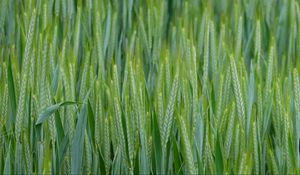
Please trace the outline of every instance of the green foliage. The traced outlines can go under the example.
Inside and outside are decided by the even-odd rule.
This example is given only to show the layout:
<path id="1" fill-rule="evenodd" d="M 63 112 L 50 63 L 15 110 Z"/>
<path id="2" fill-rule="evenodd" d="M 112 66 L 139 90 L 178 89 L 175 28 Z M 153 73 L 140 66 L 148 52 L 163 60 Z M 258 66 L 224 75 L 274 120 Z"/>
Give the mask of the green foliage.
<path id="1" fill-rule="evenodd" d="M 300 82 L 299 78 L 300 38 L 300 0 L 220 0 L 173 0 L 169 1 L 155 0 L 99 0 L 0 0 L 0 174 L 300 174 Z"/>

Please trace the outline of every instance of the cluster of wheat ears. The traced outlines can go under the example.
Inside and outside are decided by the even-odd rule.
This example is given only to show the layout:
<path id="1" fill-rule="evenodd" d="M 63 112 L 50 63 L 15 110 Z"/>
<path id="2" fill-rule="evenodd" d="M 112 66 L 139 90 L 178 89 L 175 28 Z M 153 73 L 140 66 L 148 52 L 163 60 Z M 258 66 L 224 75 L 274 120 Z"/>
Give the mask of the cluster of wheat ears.
<path id="1" fill-rule="evenodd" d="M 300 174 L 299 140 L 300 136 L 300 0 L 119 0 L 0 0 L 0 174 L 177 174 Z"/>

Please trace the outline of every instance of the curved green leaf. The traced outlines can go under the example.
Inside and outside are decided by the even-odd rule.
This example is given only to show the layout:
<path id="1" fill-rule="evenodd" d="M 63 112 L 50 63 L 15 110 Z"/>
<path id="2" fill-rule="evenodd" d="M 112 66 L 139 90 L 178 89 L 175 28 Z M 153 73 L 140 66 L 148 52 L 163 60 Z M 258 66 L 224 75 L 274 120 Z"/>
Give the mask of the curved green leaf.
<path id="1" fill-rule="evenodd" d="M 42 124 L 45 120 L 58 110 L 60 107 L 64 106 L 78 104 L 75 102 L 68 101 L 64 102 L 58 103 L 56 104 L 48 107 L 48 109 L 47 107 L 45 111 L 40 114 L 37 121 L 36 120 L 36 125 Z"/>

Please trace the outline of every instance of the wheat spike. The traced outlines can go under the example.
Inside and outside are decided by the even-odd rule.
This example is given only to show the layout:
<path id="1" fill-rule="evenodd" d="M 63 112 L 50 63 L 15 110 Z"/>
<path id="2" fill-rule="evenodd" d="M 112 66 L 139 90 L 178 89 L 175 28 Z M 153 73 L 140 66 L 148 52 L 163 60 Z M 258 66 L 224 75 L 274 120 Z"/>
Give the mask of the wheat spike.
<path id="1" fill-rule="evenodd" d="M 27 35 L 26 42 L 25 50 L 23 59 L 22 70 L 21 89 L 19 97 L 17 112 L 16 121 L 16 132 L 17 140 L 19 141 L 22 128 L 23 128 L 23 119 L 25 112 L 25 99 L 27 86 L 28 72 L 29 68 L 30 56 L 32 45 L 33 40 L 36 17 L 36 11 L 34 8 L 31 18 L 29 28 Z"/>
<path id="2" fill-rule="evenodd" d="M 25 151 L 26 167 L 26 172 L 27 174 L 31 174 L 33 172 L 32 169 L 32 157 L 31 157 L 32 155 L 29 144 L 24 144 L 25 146 Z M 24 138 L 23 141 L 24 139 L 24 143 L 29 143 L 27 138 L 26 136 L 22 137 Z"/>
<path id="3" fill-rule="evenodd" d="M 90 146 L 89 139 L 86 131 L 85 133 L 84 140 L 84 144 L 85 160 L 85 165 L 86 163 L 85 172 L 87 174 L 91 174 L 92 164 L 92 151 Z"/>
<path id="4" fill-rule="evenodd" d="M 284 146 L 283 151 L 283 155 L 285 163 L 286 166 L 288 170 L 291 168 L 291 163 L 289 157 L 288 139 L 289 133 L 288 119 L 288 115 L 289 114 L 285 113 L 284 118 L 284 125 L 283 134 L 284 132 L 283 139 Z"/>
<path id="5" fill-rule="evenodd" d="M 196 121 L 199 113 L 198 104 L 198 88 L 197 71 L 197 66 L 196 55 L 196 51 L 194 45 L 192 47 L 192 60 L 193 68 L 191 72 L 192 81 L 193 87 L 192 94 L 192 106 L 193 114 L 192 123 L 193 121 L 192 130 L 192 137 L 196 136 L 195 135 L 194 129 L 196 128 Z"/>
<path id="6" fill-rule="evenodd" d="M 281 137 L 281 132 L 282 128 L 281 126 L 283 118 L 282 120 L 283 113 L 282 104 L 282 99 L 280 90 L 278 81 L 276 82 L 275 91 L 276 89 L 275 93 L 276 101 L 275 100 L 276 108 L 276 115 L 272 115 L 273 118 L 272 119 L 273 121 L 276 134 Z"/>
<path id="7" fill-rule="evenodd" d="M 132 114 L 129 110 L 131 109 L 129 104 L 129 97 L 127 94 L 125 97 L 126 104 L 125 105 L 125 118 L 127 134 L 128 150 L 130 165 L 130 169 L 133 165 L 134 153 L 134 122 L 133 118 L 131 114 Z"/>
<path id="8" fill-rule="evenodd" d="M 258 66 L 260 65 L 261 49 L 261 33 L 260 20 L 257 20 L 256 22 L 255 37 L 255 53 L 257 58 L 257 62 Z"/>
<path id="9" fill-rule="evenodd" d="M 228 104 L 229 98 L 230 100 L 230 96 L 231 80 L 232 79 L 231 76 L 230 66 L 229 69 L 228 67 L 225 75 L 226 77 L 225 76 L 224 89 L 223 87 L 224 92 L 222 93 L 223 95 L 223 104 Z"/>
<path id="10" fill-rule="evenodd" d="M 211 69 L 213 73 L 213 77 L 216 77 L 215 74 L 216 76 L 218 65 L 217 66 L 218 61 L 218 57 L 215 56 L 217 56 L 217 52 L 215 38 L 216 37 L 215 34 L 215 29 L 214 22 L 212 21 L 210 21 L 210 28 L 209 26 L 210 32 L 210 46 L 211 62 Z"/>
<path id="11" fill-rule="evenodd" d="M 220 79 L 218 93 L 218 98 L 216 110 L 215 121 L 215 127 L 219 126 L 220 122 L 219 120 L 220 120 L 222 110 L 223 100 L 223 81 L 224 79 L 222 75 L 221 74 Z"/>
<path id="12" fill-rule="evenodd" d="M 105 168 L 106 174 L 109 174 L 111 160 L 110 159 L 111 154 L 110 147 L 111 142 L 110 138 L 109 127 L 109 123 L 107 117 L 104 120 L 104 143 L 103 141 L 104 145 L 104 156 Z"/>
<path id="13" fill-rule="evenodd" d="M 75 30 L 74 45 L 74 52 L 75 56 L 78 56 L 79 46 L 80 42 L 80 38 L 81 24 L 81 11 L 82 11 L 81 7 L 78 7 L 77 10 L 76 22 L 75 26 Z M 64 9 L 63 12 L 65 11 Z M 64 2 L 63 0 L 62 2 Z"/>
<path id="14" fill-rule="evenodd" d="M 204 51 L 204 55 L 203 72 L 203 83 L 202 81 L 203 86 L 203 90 L 202 90 L 205 95 L 207 90 L 208 89 L 206 89 L 209 83 L 208 82 L 209 60 L 209 36 L 210 38 L 209 31 L 209 27 L 211 26 L 207 25 L 207 27 L 205 35 L 205 40 Z"/>
<path id="15" fill-rule="evenodd" d="M 272 45 L 270 49 L 269 58 L 267 72 L 266 82 L 265 91 L 265 95 L 264 99 L 266 100 L 265 103 L 268 103 L 267 99 L 270 97 L 271 93 L 272 80 L 273 72 L 273 62 L 275 54 L 274 55 L 275 49 L 274 51 L 274 46 Z"/>
<path id="16" fill-rule="evenodd" d="M 238 173 L 236 174 L 244 174 L 244 172 L 246 168 L 247 154 L 245 153 L 243 153 L 241 160 L 239 164 L 239 165 Z"/>
<path id="17" fill-rule="evenodd" d="M 238 25 L 237 34 L 237 38 L 235 54 L 235 58 L 240 58 L 240 54 L 242 46 L 243 32 L 243 18 L 241 15 L 239 18 Z"/>
<path id="18" fill-rule="evenodd" d="M 84 63 L 84 65 L 81 79 L 80 92 L 79 96 L 81 101 L 83 101 L 85 97 L 86 93 L 86 90 L 87 86 L 86 88 L 87 82 L 86 84 L 87 80 L 88 73 L 90 58 L 90 53 L 88 50 L 83 61 Z"/>
<path id="19" fill-rule="evenodd" d="M 294 100 L 295 108 L 298 118 L 300 115 L 300 91 L 299 78 L 297 69 L 295 69 L 293 70 L 294 86 L 294 93 L 295 97 Z"/>
<path id="20" fill-rule="evenodd" d="M 179 120 L 178 125 L 179 123 L 181 133 L 182 141 L 184 146 L 185 154 L 185 159 L 187 163 L 188 171 L 189 174 L 197 174 L 196 167 L 195 169 L 193 157 L 192 150 L 189 137 L 188 138 L 188 134 L 185 122 L 182 117 L 183 116 L 179 116 Z"/>
<path id="21" fill-rule="evenodd" d="M 177 72 L 173 81 L 173 83 L 170 95 L 169 100 L 165 114 L 163 125 L 163 131 L 161 136 L 162 140 L 162 145 L 163 149 L 166 149 L 167 144 L 169 137 L 171 128 L 173 121 L 173 117 L 175 101 L 177 96 L 178 84 L 178 80 L 179 76 L 178 73 L 178 69 Z"/>
<path id="22" fill-rule="evenodd" d="M 98 147 L 99 145 L 99 148 L 101 144 L 100 139 L 100 138 L 104 138 L 102 136 L 103 130 L 101 130 L 103 125 L 102 126 L 102 121 L 104 120 L 100 120 L 103 118 L 102 109 L 101 99 L 101 95 L 97 96 L 96 102 L 95 117 L 95 141 Z M 96 82 L 97 91 L 99 92 L 99 81 Z"/>
<path id="23" fill-rule="evenodd" d="M 229 155 L 232 142 L 233 132 L 235 120 L 235 103 L 233 103 L 231 107 L 231 112 L 229 116 L 228 126 L 227 127 L 225 139 L 224 145 L 225 151 L 225 156 L 228 160 Z"/>
<path id="24" fill-rule="evenodd" d="M 271 169 L 272 173 L 275 174 L 280 174 L 278 168 L 274 155 L 273 151 L 270 149 L 268 151 L 268 156 L 270 160 L 268 161 L 270 161 Z"/>
<path id="25" fill-rule="evenodd" d="M 230 60 L 231 74 L 233 82 L 234 91 L 237 107 L 238 115 L 243 124 L 244 126 L 245 124 L 245 109 L 243 97 L 242 95 L 240 82 L 238 78 L 238 74 L 236 66 L 235 61 L 232 56 L 230 56 Z"/>
<path id="26" fill-rule="evenodd" d="M 121 114 L 122 116 L 121 111 L 117 97 L 115 97 L 114 100 L 115 119 L 117 130 L 117 132 L 118 136 L 117 134 L 118 139 L 119 147 L 121 151 L 122 157 L 125 162 L 127 162 L 126 150 L 125 139 L 122 123 Z"/>
<path id="27" fill-rule="evenodd" d="M 259 156 L 258 153 L 259 155 L 258 144 L 257 129 L 256 123 L 255 120 L 252 124 L 252 137 L 254 157 L 254 170 L 255 174 L 260 174 L 259 170 L 260 168 Z"/>

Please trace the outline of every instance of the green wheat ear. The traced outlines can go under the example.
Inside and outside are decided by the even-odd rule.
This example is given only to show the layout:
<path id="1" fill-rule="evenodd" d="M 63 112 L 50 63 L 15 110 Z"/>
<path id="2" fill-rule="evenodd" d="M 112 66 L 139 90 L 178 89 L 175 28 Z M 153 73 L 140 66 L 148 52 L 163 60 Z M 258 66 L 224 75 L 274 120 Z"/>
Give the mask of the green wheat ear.
<path id="1" fill-rule="evenodd" d="M 36 21 L 36 9 L 34 9 L 32 13 L 32 14 L 28 31 L 26 41 L 25 51 L 24 54 L 22 68 L 22 72 L 21 77 L 22 75 L 21 84 L 21 88 L 19 97 L 17 113 L 16 120 L 16 134 L 18 141 L 19 141 L 22 128 L 23 128 L 23 118 L 25 114 L 25 108 L 24 110 L 25 104 L 25 99 L 27 86 L 28 74 L 29 68 L 30 56 L 34 34 L 34 30 Z"/>
<path id="2" fill-rule="evenodd" d="M 207 25 L 207 28 L 205 32 L 205 38 L 204 55 L 203 72 L 203 80 L 202 85 L 203 83 L 203 88 L 202 93 L 206 94 L 207 88 L 209 83 L 208 79 L 209 59 L 209 39 L 210 35 L 209 30 L 209 25 Z"/>
<path id="3" fill-rule="evenodd" d="M 189 137 L 188 136 L 187 130 L 185 122 L 182 118 L 183 117 L 179 116 L 179 121 L 178 121 L 181 133 L 182 140 L 185 152 L 184 157 L 187 163 L 188 171 L 189 174 L 197 174 L 197 171 L 194 165 L 193 154 L 192 155 L 192 150 Z"/>
<path id="4" fill-rule="evenodd" d="M 300 101 L 300 91 L 299 78 L 297 69 L 294 69 L 293 71 L 293 75 L 294 89 L 295 100 L 294 100 L 295 108 L 298 118 L 300 114 L 300 107 L 299 109 Z"/>
<path id="5" fill-rule="evenodd" d="M 174 115 L 173 117 L 175 102 L 177 94 L 178 86 L 179 72 L 178 68 L 175 77 L 173 81 L 172 87 L 169 98 L 168 104 L 166 109 L 165 116 L 163 122 L 163 131 L 161 136 L 162 140 L 162 145 L 163 149 L 166 149 L 166 147 L 169 137 L 171 128 L 173 121 Z"/>
<path id="6" fill-rule="evenodd" d="M 236 64 L 234 59 L 233 56 L 230 56 L 230 60 L 231 74 L 233 83 L 234 91 L 235 98 L 237 107 L 237 113 L 240 119 L 243 124 L 244 126 L 245 124 L 245 109 L 244 102 L 242 94 L 240 81 L 238 77 L 238 74 Z"/>
<path id="7" fill-rule="evenodd" d="M 256 57 L 257 61 L 257 65 L 260 66 L 261 52 L 261 31 L 260 20 L 257 20 L 256 22 L 255 37 L 255 52 L 257 59 Z"/>
<path id="8" fill-rule="evenodd" d="M 252 124 L 252 139 L 254 154 L 253 153 L 254 157 L 253 155 L 254 159 L 254 170 L 255 174 L 259 174 L 260 169 L 259 165 L 260 167 L 259 157 L 258 152 L 259 154 L 258 145 L 257 129 L 256 121 L 255 120 Z"/>
<path id="9" fill-rule="evenodd" d="M 273 174 L 279 174 L 278 166 L 276 162 L 276 159 L 275 159 L 273 151 L 270 149 L 268 151 L 268 155 L 271 167 L 271 170 Z"/>
<path id="10" fill-rule="evenodd" d="M 237 39 L 235 51 L 235 58 L 240 58 L 241 55 L 240 54 L 242 46 L 243 32 L 243 18 L 244 17 L 240 16 L 238 22 L 237 35 Z"/>
<path id="11" fill-rule="evenodd" d="M 235 113 L 236 107 L 234 102 L 231 107 L 231 112 L 229 116 L 228 124 L 226 133 L 225 138 L 224 146 L 225 152 L 225 158 L 229 158 L 231 148 L 233 137 L 234 126 L 235 120 Z"/>
<path id="12" fill-rule="evenodd" d="M 110 170 L 111 161 L 110 154 L 111 156 L 110 145 L 110 138 L 109 127 L 109 123 L 107 118 L 105 118 L 104 121 L 104 154 L 105 170 L 108 175 Z"/>

